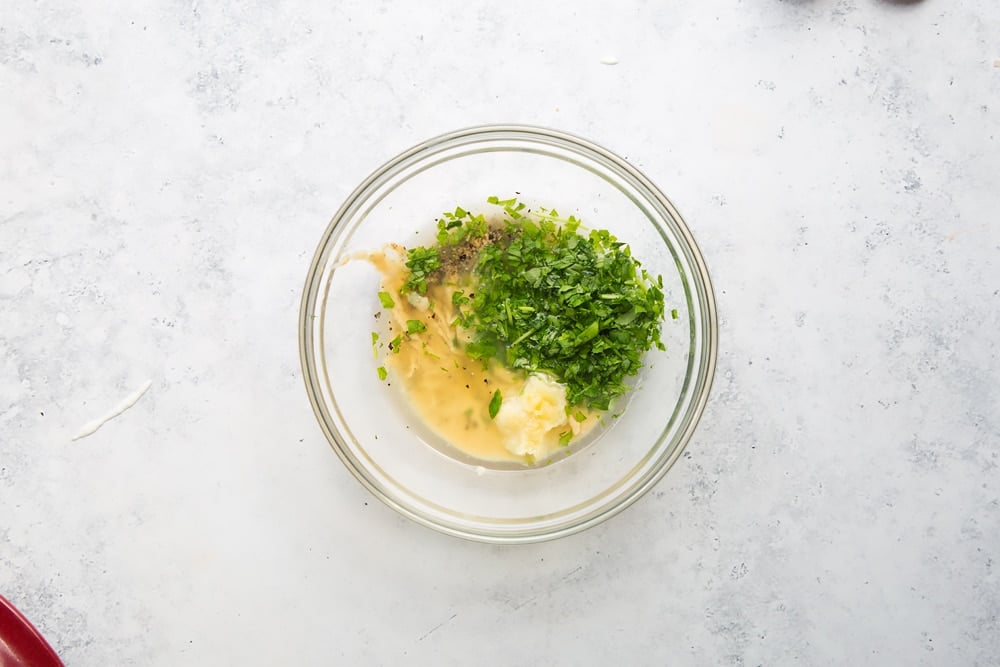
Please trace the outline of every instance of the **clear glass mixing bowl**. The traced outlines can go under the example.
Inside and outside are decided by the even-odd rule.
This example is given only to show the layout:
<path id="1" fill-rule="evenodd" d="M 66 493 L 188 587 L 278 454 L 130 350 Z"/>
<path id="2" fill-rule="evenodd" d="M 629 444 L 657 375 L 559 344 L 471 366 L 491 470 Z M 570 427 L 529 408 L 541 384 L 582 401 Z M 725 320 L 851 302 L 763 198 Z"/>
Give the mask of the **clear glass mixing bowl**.
<path id="1" fill-rule="evenodd" d="M 308 394 L 324 434 L 345 465 L 376 497 L 409 518 L 447 534 L 488 542 L 520 544 L 572 534 L 615 515 L 651 488 L 672 465 L 693 433 L 708 398 L 716 364 L 718 331 L 714 297 L 707 269 L 689 229 L 668 199 L 639 171 L 606 149 L 569 134 L 538 127 L 497 125 L 465 129 L 431 139 L 393 158 L 367 178 L 347 199 L 322 235 L 308 274 L 301 307 L 299 335 L 301 359 Z M 545 467 L 514 469 L 481 466 L 446 453 L 408 409 L 399 388 L 378 380 L 371 348 L 371 332 L 377 328 L 379 274 L 366 262 L 345 262 L 352 254 L 379 249 L 389 243 L 427 244 L 433 241 L 434 219 L 457 205 L 478 212 L 490 195 L 516 196 L 530 205 L 557 209 L 561 215 L 577 215 L 588 228 L 607 229 L 628 245 L 650 275 L 662 274 L 667 311 L 676 309 L 676 320 L 668 315 L 661 332 L 667 351 L 649 351 L 620 417 L 612 418 L 580 451 Z"/>

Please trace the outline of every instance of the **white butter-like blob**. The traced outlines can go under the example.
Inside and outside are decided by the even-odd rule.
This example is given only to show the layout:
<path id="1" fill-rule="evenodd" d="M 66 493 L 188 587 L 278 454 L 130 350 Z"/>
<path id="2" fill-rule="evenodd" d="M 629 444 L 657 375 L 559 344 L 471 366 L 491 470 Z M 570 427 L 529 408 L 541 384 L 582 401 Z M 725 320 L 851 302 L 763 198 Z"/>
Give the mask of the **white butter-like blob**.
<path id="1" fill-rule="evenodd" d="M 540 460 L 558 448 L 558 434 L 552 434 L 553 429 L 569 424 L 566 412 L 567 403 L 565 386 L 544 375 L 532 374 L 527 380 L 520 395 L 504 398 L 494 421 L 504 436 L 504 445 L 512 453 L 519 456 L 529 455 Z"/>

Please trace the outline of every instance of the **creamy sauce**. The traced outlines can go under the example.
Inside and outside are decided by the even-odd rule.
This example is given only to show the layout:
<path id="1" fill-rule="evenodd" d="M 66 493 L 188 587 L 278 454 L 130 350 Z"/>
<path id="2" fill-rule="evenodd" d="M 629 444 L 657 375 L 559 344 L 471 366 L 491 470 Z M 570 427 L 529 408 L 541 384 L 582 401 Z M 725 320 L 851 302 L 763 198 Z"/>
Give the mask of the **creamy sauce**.
<path id="1" fill-rule="evenodd" d="M 495 361 L 484 367 L 484 362 L 468 358 L 461 345 L 469 341 L 469 333 L 451 325 L 456 315 L 451 296 L 463 283 L 468 294 L 468 280 L 452 275 L 439 284 L 429 283 L 426 298 L 411 293 L 408 299 L 398 296 L 406 280 L 405 249 L 395 244 L 381 251 L 365 254 L 362 258 L 372 263 L 382 275 L 381 290 L 389 293 L 394 301 L 388 326 L 388 340 L 402 336 L 397 349 L 383 350 L 390 381 L 396 380 L 401 384 L 410 405 L 431 430 L 463 453 L 480 460 L 498 462 L 540 463 L 564 448 L 559 443 L 560 435 L 571 431 L 574 440 L 592 429 L 598 422 L 601 413 L 583 410 L 553 418 L 552 400 L 531 400 L 528 395 L 538 386 L 561 386 L 544 376 L 535 376 L 533 381 L 522 373 L 514 373 Z M 505 400 L 496 419 L 489 417 L 489 404 L 497 388 Z M 426 331 L 407 336 L 407 321 L 417 320 L 426 326 Z M 534 447 L 524 446 L 526 435 L 537 439 Z M 585 419 L 579 422 L 573 415 L 580 411 Z"/>

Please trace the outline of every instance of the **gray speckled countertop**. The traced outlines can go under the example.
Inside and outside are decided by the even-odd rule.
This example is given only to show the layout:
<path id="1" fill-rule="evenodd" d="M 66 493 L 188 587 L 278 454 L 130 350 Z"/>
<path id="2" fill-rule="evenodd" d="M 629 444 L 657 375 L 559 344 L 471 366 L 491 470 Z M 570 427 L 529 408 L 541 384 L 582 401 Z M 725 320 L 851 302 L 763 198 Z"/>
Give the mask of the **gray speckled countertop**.
<path id="1" fill-rule="evenodd" d="M 69 665 L 468 664 L 473 655 L 483 664 L 996 665 L 1000 660 L 1000 220 L 1000 6 L 996 1 L 760 0 L 753 2 L 447 2 L 437 10 L 379 2 L 9 2 L 0 25 L 0 590 L 34 620 Z M 427 137 L 459 127 L 497 121 L 543 124 L 583 135 L 627 157 L 665 190 L 690 223 L 714 275 L 721 325 L 720 362 L 710 406 L 684 457 L 649 495 L 611 522 L 562 541 L 517 548 L 490 547 L 445 537 L 409 522 L 371 498 L 331 453 L 311 413 L 300 376 L 295 329 L 300 290 L 320 232 L 349 190 L 383 160 Z M 109 411 L 148 380 L 153 384 L 134 406 L 87 438 L 70 441 L 81 425 Z"/>

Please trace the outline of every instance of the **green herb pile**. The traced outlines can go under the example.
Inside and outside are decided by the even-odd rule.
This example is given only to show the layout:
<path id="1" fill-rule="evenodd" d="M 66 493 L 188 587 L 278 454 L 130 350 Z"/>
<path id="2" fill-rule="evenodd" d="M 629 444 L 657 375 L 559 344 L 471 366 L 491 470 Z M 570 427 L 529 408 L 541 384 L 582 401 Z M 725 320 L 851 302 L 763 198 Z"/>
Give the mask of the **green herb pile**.
<path id="1" fill-rule="evenodd" d="M 614 399 L 629 390 L 624 380 L 640 371 L 642 355 L 653 346 L 663 350 L 659 326 L 665 315 L 661 277 L 652 278 L 631 255 L 629 247 L 603 229 L 580 234 L 580 221 L 572 216 L 562 220 L 554 210 L 527 211 L 523 202 L 492 197 L 487 201 L 504 209 L 502 223 L 489 225 L 483 215 L 475 215 L 459 208 L 438 220 L 437 245 L 409 249 L 406 265 L 410 273 L 401 291 L 426 294 L 428 282 L 455 278 L 450 271 L 459 266 L 469 272 L 469 281 L 454 292 L 453 302 L 458 314 L 454 323 L 472 332 L 472 341 L 464 347 L 468 356 L 486 363 L 494 359 L 510 368 L 549 373 L 566 386 L 569 405 L 606 410 Z"/>

